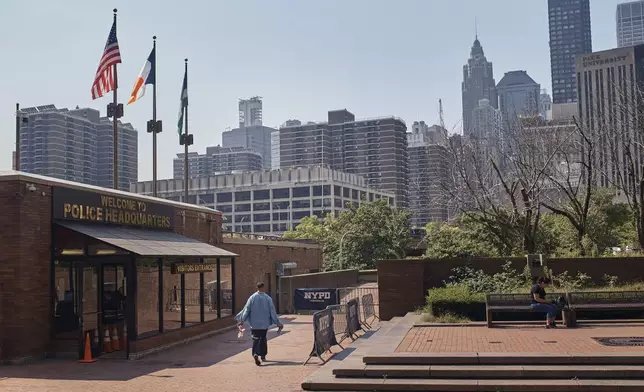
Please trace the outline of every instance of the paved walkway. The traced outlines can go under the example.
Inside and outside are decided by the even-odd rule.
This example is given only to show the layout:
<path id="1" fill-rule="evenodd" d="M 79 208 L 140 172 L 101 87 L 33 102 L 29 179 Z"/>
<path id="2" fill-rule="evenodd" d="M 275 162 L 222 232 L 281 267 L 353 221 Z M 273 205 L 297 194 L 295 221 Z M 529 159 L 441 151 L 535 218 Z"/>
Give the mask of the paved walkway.
<path id="1" fill-rule="evenodd" d="M 605 325 L 583 326 L 571 329 L 561 328 L 548 330 L 540 326 L 531 326 L 527 325 L 489 328 L 481 326 L 427 327 L 415 327 L 410 330 L 397 348 L 396 352 L 436 353 L 441 352 L 520 352 L 566 353 L 573 352 L 595 353 L 626 352 L 640 352 L 644 354 L 644 347 L 640 346 L 622 347 L 603 346 L 592 338 L 599 337 L 644 337 L 644 325 L 621 325 Z"/>
<path id="2" fill-rule="evenodd" d="M 275 391 L 299 391 L 302 380 L 320 367 L 314 358 L 307 366 L 302 366 L 312 348 L 312 316 L 283 316 L 285 328 L 281 335 L 277 336 L 275 330 L 269 331 L 269 362 L 260 367 L 255 366 L 250 353 L 251 341 L 247 335 L 242 343 L 237 340 L 237 331 L 233 331 L 135 361 L 115 360 L 101 360 L 93 364 L 78 364 L 74 361 L 46 360 L 30 365 L 0 367 L 0 392 L 105 392 L 128 391 L 143 392 L 234 391 L 270 392 Z"/>

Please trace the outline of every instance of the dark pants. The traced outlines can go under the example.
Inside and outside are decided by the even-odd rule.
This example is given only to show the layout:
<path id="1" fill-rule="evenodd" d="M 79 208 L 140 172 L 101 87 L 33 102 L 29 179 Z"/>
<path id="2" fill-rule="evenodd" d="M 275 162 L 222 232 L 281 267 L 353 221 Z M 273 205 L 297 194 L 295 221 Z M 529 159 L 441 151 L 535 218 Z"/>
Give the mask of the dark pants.
<path id="1" fill-rule="evenodd" d="M 555 319 L 557 314 L 560 309 L 557 305 L 553 304 L 542 303 L 538 303 L 536 304 L 532 304 L 531 307 L 533 311 L 546 313 L 548 319 Z"/>
<path id="2" fill-rule="evenodd" d="M 265 357 L 267 354 L 268 349 L 267 344 L 267 339 L 266 337 L 267 333 L 267 329 L 252 329 L 251 332 L 253 341 L 252 354 L 254 356 Z"/>

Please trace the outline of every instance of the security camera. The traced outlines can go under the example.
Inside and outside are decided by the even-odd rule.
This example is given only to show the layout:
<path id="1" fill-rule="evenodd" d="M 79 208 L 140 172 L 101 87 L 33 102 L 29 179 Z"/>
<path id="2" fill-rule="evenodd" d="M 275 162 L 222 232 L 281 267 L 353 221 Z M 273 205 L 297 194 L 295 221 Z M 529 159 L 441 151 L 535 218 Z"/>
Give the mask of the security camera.
<path id="1" fill-rule="evenodd" d="M 37 188 L 32 184 L 28 184 L 27 183 L 26 188 L 29 192 L 35 192 Z"/>

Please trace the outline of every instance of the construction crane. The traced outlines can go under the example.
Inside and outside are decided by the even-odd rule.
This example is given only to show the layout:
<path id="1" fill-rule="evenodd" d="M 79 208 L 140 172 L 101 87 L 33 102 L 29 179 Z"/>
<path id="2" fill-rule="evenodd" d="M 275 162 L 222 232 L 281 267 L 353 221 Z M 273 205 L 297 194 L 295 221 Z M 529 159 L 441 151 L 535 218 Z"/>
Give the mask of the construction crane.
<path id="1" fill-rule="evenodd" d="M 445 127 L 444 116 L 442 101 L 442 99 L 439 99 L 439 117 L 440 127 L 442 128 L 441 131 L 443 133 L 442 137 L 443 136 L 446 143 L 448 139 L 448 133 Z"/>

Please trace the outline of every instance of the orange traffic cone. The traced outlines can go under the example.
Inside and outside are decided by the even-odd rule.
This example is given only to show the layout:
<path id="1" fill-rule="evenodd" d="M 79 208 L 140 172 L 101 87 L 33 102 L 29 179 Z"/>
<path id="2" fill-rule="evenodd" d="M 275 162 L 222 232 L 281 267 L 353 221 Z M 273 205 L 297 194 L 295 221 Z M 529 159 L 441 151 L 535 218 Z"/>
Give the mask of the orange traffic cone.
<path id="1" fill-rule="evenodd" d="M 91 350 L 90 341 L 89 331 L 86 335 L 84 352 L 84 356 L 83 359 L 78 361 L 80 363 L 93 363 L 97 361 L 92 358 Z"/>
<path id="2" fill-rule="evenodd" d="M 92 347 L 98 347 L 99 343 L 99 341 L 98 334 L 99 336 L 98 328 L 95 328 L 94 333 L 94 337 Z"/>
<path id="3" fill-rule="evenodd" d="M 103 351 L 106 353 L 110 353 L 114 350 L 112 350 L 111 341 L 109 333 L 109 329 L 108 326 L 105 326 L 105 331 L 103 343 Z"/>
<path id="4" fill-rule="evenodd" d="M 127 341 L 127 325 L 124 324 L 123 328 L 123 332 L 121 344 L 123 350 L 126 350 L 128 342 Z"/>
<path id="5" fill-rule="evenodd" d="M 111 342 L 111 347 L 113 351 L 118 351 L 120 350 L 120 346 L 118 337 L 117 328 L 115 324 L 113 327 L 112 339 Z"/>

